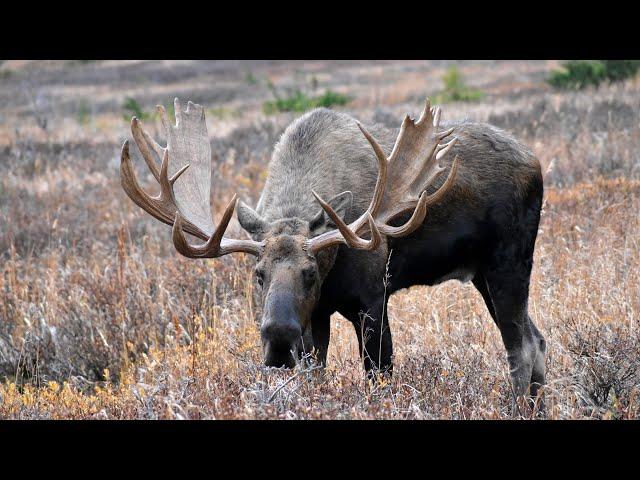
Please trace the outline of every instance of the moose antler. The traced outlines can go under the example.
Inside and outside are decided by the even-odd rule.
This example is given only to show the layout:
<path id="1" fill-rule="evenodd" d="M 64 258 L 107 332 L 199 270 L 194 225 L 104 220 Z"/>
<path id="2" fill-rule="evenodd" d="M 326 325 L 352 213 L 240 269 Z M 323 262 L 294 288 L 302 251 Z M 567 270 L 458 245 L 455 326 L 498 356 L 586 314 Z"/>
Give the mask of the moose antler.
<path id="1" fill-rule="evenodd" d="M 367 210 L 357 219 L 348 225 L 338 216 L 328 203 L 312 192 L 324 210 L 336 224 L 337 228 L 308 240 L 307 248 L 314 253 L 331 246 L 343 243 L 353 248 L 372 250 L 378 248 L 382 235 L 393 237 L 401 237 L 410 234 L 423 223 L 428 207 L 441 199 L 451 187 L 457 171 L 457 156 L 454 161 L 448 176 L 443 185 L 430 195 L 426 195 L 426 189 L 445 168 L 440 166 L 438 162 L 451 148 L 457 141 L 456 137 L 444 144 L 439 143 L 452 133 L 454 129 L 439 131 L 441 112 L 440 108 L 431 108 L 428 98 L 423 111 L 417 123 L 406 115 L 391 154 L 388 159 L 379 144 L 358 121 L 358 126 L 372 147 L 376 155 L 379 170 L 373 197 Z M 402 225 L 396 227 L 389 225 L 392 220 L 407 212 L 413 212 L 410 219 Z M 367 231 L 371 231 L 371 240 L 366 240 L 360 236 Z"/>
<path id="2" fill-rule="evenodd" d="M 160 185 L 160 194 L 153 198 L 141 188 L 136 178 L 130 157 L 128 140 L 123 143 L 120 170 L 122 187 L 130 198 L 140 207 L 159 220 L 173 227 L 172 235 L 175 248 L 183 255 L 192 258 L 215 258 L 234 252 L 242 252 L 259 255 L 263 247 L 263 243 L 250 240 L 240 240 L 223 238 L 237 202 L 236 194 L 230 201 L 217 228 L 214 223 L 210 212 L 211 148 L 209 143 L 203 107 L 189 101 L 186 110 L 182 109 L 177 97 L 174 101 L 176 124 L 171 124 L 163 106 L 157 106 L 167 138 L 167 147 L 162 147 L 143 129 L 139 120 L 133 116 L 131 123 L 133 137 L 149 168 Z M 207 242 L 201 245 L 190 245 L 184 235 L 185 231 Z M 163 160 L 159 169 L 152 151 Z"/>

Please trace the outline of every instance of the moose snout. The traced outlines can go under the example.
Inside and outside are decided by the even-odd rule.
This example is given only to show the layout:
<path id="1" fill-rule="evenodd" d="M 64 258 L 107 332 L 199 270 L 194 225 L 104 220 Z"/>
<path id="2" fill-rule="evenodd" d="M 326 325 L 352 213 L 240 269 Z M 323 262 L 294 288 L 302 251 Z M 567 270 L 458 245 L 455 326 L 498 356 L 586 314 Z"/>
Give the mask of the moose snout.
<path id="1" fill-rule="evenodd" d="M 290 319 L 276 319 L 274 320 L 269 320 L 261 327 L 261 335 L 264 341 L 275 347 L 290 347 L 296 344 L 302 335 L 302 332 L 300 327 L 296 320 Z"/>
<path id="2" fill-rule="evenodd" d="M 266 366 L 293 368 L 295 365 L 295 356 L 297 353 L 297 347 L 301 337 L 302 332 L 300 326 L 294 318 L 284 318 L 268 319 L 263 325 L 261 329 L 261 333 L 264 349 L 264 361 Z"/>
<path id="3" fill-rule="evenodd" d="M 282 367 L 292 368 L 295 364 L 295 358 L 296 350 L 302 335 L 302 329 L 296 313 L 292 305 L 292 299 L 287 295 L 274 298 L 267 302 L 265 314 L 261 328 L 261 333 L 264 349 L 265 366 Z"/>
<path id="4" fill-rule="evenodd" d="M 264 362 L 266 366 L 273 367 L 280 367 L 293 368 L 295 365 L 295 357 L 297 354 L 297 346 L 301 337 L 301 328 L 291 320 L 280 321 L 276 320 L 267 322 L 262 328 L 261 331 L 264 349 Z"/>

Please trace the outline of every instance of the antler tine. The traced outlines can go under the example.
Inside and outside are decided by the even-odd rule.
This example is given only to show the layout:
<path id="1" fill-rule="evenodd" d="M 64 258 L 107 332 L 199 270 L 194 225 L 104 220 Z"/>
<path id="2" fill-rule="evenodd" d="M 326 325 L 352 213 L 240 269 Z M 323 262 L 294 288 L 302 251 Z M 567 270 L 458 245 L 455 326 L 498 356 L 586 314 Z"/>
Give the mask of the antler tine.
<path id="1" fill-rule="evenodd" d="M 435 159 L 440 160 L 451 148 L 456 142 L 457 144 L 458 138 L 456 137 L 455 136 L 452 140 L 445 144 L 438 144 L 436 148 L 436 155 Z"/>
<path id="2" fill-rule="evenodd" d="M 429 124 L 433 123 L 435 126 L 434 114 L 440 109 L 437 107 L 431 107 L 429 98 L 426 98 L 424 107 L 416 124 L 421 124 L 426 121 Z M 439 118 L 439 113 L 438 116 Z"/>
<path id="3" fill-rule="evenodd" d="M 140 120 L 134 116 L 131 121 L 131 128 L 132 134 L 145 161 L 157 181 L 160 181 L 160 171 L 148 147 L 152 146 L 158 155 L 159 159 L 163 157 L 161 152 L 155 148 L 155 143 L 142 128 Z"/>
<path id="4" fill-rule="evenodd" d="M 433 126 L 437 128 L 438 127 L 439 127 L 441 116 L 441 110 L 438 106 L 435 110 L 435 113 L 433 121 Z"/>
<path id="5" fill-rule="evenodd" d="M 175 221 L 173 225 L 172 236 L 175 248 L 178 252 L 187 257 L 194 258 L 209 258 L 219 256 L 222 238 L 234 211 L 237 199 L 237 195 L 234 196 L 226 208 L 220 223 L 214 232 L 203 245 L 193 245 L 189 244 L 184 235 L 182 227 L 183 221 L 179 211 L 176 212 Z"/>
<path id="6" fill-rule="evenodd" d="M 170 127 L 171 129 L 171 124 L 168 118 L 168 116 L 166 110 L 163 105 L 156 105 L 156 110 L 158 113 L 160 117 L 161 123 L 165 132 L 169 132 Z M 175 108 L 174 106 L 174 110 L 175 112 Z"/>
<path id="7" fill-rule="evenodd" d="M 438 133 L 435 133 L 435 135 L 438 140 L 438 141 L 442 140 L 451 134 L 455 129 L 455 127 L 452 127 L 448 129 Z"/>
<path id="8" fill-rule="evenodd" d="M 174 113 L 176 120 L 176 126 L 177 126 L 181 123 L 182 117 L 182 107 L 178 98 L 176 96 L 174 99 Z M 187 111 L 189 111 L 189 108 L 187 108 Z M 188 103 L 191 104 L 190 100 Z"/>
<path id="9" fill-rule="evenodd" d="M 380 226 L 380 231 L 385 235 L 392 237 L 400 237 L 408 235 L 417 229 L 423 222 L 426 216 L 427 208 L 429 197 L 427 196 L 425 191 L 420 196 L 417 204 L 410 219 L 403 225 L 396 227 L 390 226 L 385 223 Z"/>
<path id="10" fill-rule="evenodd" d="M 373 196 L 368 209 L 361 217 L 354 222 L 354 229 L 357 230 L 364 224 L 367 219 L 366 214 L 368 212 L 375 217 L 384 196 L 387 179 L 387 172 L 388 160 L 381 147 L 375 139 L 360 122 L 356 122 L 359 128 L 372 147 L 376 155 L 378 162 L 378 176 L 377 178 Z"/>
<path id="11" fill-rule="evenodd" d="M 361 238 L 354 232 L 353 225 L 347 225 L 333 209 L 330 205 L 321 198 L 313 189 L 312 193 L 323 209 L 336 224 L 337 229 L 326 233 L 312 239 L 309 243 L 313 253 L 338 243 L 344 243 L 353 248 L 365 250 L 373 250 L 377 249 L 382 240 L 380 232 L 373 218 L 369 212 L 365 213 L 371 233 L 371 240 L 366 240 Z"/>
<path id="12" fill-rule="evenodd" d="M 224 234 L 233 215 L 237 202 L 237 194 L 236 193 L 226 207 L 220 222 L 217 228 L 204 244 L 200 245 L 191 245 L 184 236 L 183 227 L 183 219 L 179 211 L 176 214 L 175 220 L 172 231 L 172 237 L 174 246 L 178 252 L 184 256 L 191 258 L 217 258 L 233 252 L 240 252 L 249 253 L 257 256 L 261 253 L 264 243 L 250 240 L 229 240 L 224 238 Z"/>
<path id="13" fill-rule="evenodd" d="M 449 174 L 447 178 L 441 187 L 432 194 L 428 196 L 425 203 L 425 207 L 431 206 L 441 200 L 450 189 L 453 185 L 457 171 L 459 162 L 458 161 L 460 157 L 456 156 L 452 164 Z"/>
<path id="14" fill-rule="evenodd" d="M 153 149 L 159 158 L 163 158 L 162 157 L 166 148 L 163 147 L 150 136 L 147 131 L 142 128 L 141 129 L 142 134 L 148 145 L 150 145 Z"/>

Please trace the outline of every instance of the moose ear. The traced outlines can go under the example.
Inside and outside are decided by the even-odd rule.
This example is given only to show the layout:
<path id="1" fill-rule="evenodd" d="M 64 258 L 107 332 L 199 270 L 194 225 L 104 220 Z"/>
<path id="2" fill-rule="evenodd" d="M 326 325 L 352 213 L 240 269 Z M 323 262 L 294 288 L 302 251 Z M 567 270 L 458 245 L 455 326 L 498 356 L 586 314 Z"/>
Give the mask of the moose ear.
<path id="1" fill-rule="evenodd" d="M 268 230 L 268 223 L 260 217 L 260 215 L 242 201 L 239 201 L 237 205 L 237 217 L 241 227 L 249 233 L 253 238 L 257 237 L 261 238 Z"/>
<path id="2" fill-rule="evenodd" d="M 338 215 L 340 218 L 344 219 L 348 213 L 353 203 L 353 195 L 351 191 L 345 191 L 334 196 L 327 202 Z M 309 229 L 312 233 L 323 227 L 330 228 L 336 228 L 335 224 L 321 207 L 319 212 L 309 221 Z"/>

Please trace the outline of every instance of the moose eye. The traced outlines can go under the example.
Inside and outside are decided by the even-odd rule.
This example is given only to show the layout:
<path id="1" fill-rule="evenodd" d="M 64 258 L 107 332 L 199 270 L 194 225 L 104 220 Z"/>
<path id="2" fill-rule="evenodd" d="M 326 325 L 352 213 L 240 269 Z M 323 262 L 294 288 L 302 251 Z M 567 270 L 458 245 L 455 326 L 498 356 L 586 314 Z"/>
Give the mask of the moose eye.
<path id="1" fill-rule="evenodd" d="M 256 277 L 259 285 L 262 287 L 264 282 L 264 273 L 262 270 L 258 270 L 254 273 L 256 273 Z"/>

